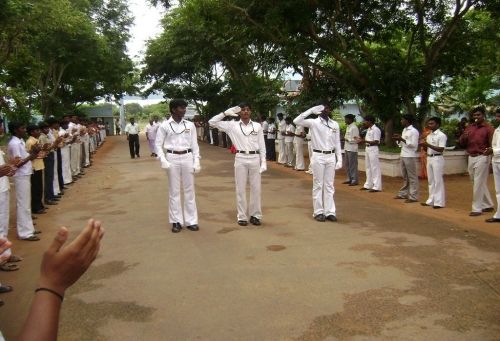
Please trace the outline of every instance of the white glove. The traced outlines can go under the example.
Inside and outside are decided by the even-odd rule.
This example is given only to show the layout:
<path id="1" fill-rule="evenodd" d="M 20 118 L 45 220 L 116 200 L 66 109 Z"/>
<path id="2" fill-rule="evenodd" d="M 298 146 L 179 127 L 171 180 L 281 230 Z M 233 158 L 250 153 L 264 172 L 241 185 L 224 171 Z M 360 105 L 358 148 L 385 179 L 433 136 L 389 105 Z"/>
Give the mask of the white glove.
<path id="1" fill-rule="evenodd" d="M 335 170 L 338 170 L 342 168 L 342 160 L 338 160 L 336 163 L 335 168 Z"/>
<path id="2" fill-rule="evenodd" d="M 201 167 L 199 159 L 195 159 L 193 167 L 193 173 L 196 174 L 200 172 L 201 171 Z"/>
<path id="3" fill-rule="evenodd" d="M 239 106 L 235 106 L 235 107 L 230 108 L 225 111 L 224 114 L 226 116 L 230 116 L 237 117 L 239 116 L 238 113 L 241 112 L 241 108 Z"/>
<path id="4" fill-rule="evenodd" d="M 267 171 L 267 164 L 265 161 L 261 163 L 260 170 L 259 172 L 262 174 L 263 172 Z"/>
<path id="5" fill-rule="evenodd" d="M 166 170 L 170 168 L 170 163 L 166 160 L 165 156 L 161 155 L 159 157 L 161 165 L 161 169 L 162 168 Z"/>
<path id="6" fill-rule="evenodd" d="M 313 107 L 308 110 L 315 114 L 321 114 L 325 108 L 324 105 L 320 105 Z"/>

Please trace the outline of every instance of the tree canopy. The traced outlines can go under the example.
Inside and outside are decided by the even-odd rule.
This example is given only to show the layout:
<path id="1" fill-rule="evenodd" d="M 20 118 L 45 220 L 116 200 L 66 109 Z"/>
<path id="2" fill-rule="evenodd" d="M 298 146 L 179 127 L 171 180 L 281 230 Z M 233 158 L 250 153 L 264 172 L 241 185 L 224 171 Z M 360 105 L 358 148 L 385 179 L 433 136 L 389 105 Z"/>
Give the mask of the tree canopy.
<path id="1" fill-rule="evenodd" d="M 79 104 L 86 102 L 93 102 L 101 98 L 121 97 L 123 93 L 135 91 L 136 73 L 132 62 L 126 53 L 126 43 L 130 37 L 128 31 L 132 21 L 125 0 L 41 0 L 30 2 L 19 0 L 5 0 L 0 6 L 0 108 L 12 116 L 26 117 L 33 110 L 38 111 L 44 115 L 59 115 L 64 112 L 73 110 Z"/>

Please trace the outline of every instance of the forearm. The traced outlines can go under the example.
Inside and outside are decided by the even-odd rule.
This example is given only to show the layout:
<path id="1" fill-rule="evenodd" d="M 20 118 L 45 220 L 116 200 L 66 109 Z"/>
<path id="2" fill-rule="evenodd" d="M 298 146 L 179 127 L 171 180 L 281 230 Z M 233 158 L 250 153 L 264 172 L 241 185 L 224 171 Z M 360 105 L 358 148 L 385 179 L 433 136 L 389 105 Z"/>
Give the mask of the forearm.
<path id="1" fill-rule="evenodd" d="M 21 341 L 42 340 L 46 341 L 57 340 L 59 317 L 62 302 L 57 296 L 52 293 L 45 291 L 40 291 L 36 293 L 31 305 L 30 311 L 19 336 L 18 340 Z"/>
<path id="2" fill-rule="evenodd" d="M 209 125 L 220 129 L 221 128 L 220 126 L 222 122 L 222 121 L 225 117 L 225 115 L 224 113 L 220 113 L 220 114 L 213 116 L 209 121 Z"/>

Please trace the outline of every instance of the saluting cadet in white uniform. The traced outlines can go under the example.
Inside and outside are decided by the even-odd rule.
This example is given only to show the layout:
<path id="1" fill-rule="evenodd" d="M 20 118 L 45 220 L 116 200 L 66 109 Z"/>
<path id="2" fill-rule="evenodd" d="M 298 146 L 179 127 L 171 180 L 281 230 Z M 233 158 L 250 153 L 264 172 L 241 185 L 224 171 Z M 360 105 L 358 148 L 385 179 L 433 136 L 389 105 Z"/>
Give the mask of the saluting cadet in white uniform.
<path id="1" fill-rule="evenodd" d="M 285 133 L 284 141 L 285 139 L 285 147 L 286 161 L 285 166 L 289 167 L 293 167 L 294 165 L 294 154 L 293 145 L 295 133 L 295 128 L 293 124 L 292 123 L 292 118 L 288 116 L 285 120 L 286 124 Z"/>
<path id="2" fill-rule="evenodd" d="M 294 145 L 295 151 L 295 170 L 301 171 L 305 170 L 304 156 L 303 149 L 305 133 L 305 130 L 303 126 L 298 125 L 295 129 Z"/>
<path id="3" fill-rule="evenodd" d="M 488 150 L 488 153 L 493 154 L 492 160 L 492 164 L 495 186 L 497 204 L 497 208 L 496 212 L 493 217 L 485 220 L 488 223 L 500 223 L 500 125 L 495 130 L 493 136 L 491 146 Z M 496 111 L 496 119 L 497 123 L 500 123 L 500 107 Z"/>
<path id="4" fill-rule="evenodd" d="M 364 138 L 357 138 L 358 144 L 365 144 L 365 157 L 366 179 L 365 185 L 359 189 L 364 190 L 371 192 L 378 192 L 382 191 L 382 181 L 379 157 L 379 150 L 378 146 L 380 143 L 381 135 L 381 131 L 375 124 L 375 118 L 372 116 L 366 116 L 363 123 L 366 128 L 366 134 Z"/>
<path id="5" fill-rule="evenodd" d="M 277 114 L 278 120 L 278 129 L 277 133 L 278 147 L 278 163 L 281 164 L 286 164 L 286 159 L 285 142 L 285 138 L 284 134 L 286 130 L 286 123 L 284 119 L 283 120 L 283 115 L 284 114 L 281 113 Z"/>
<path id="6" fill-rule="evenodd" d="M 418 176 L 417 171 L 417 162 L 419 158 L 417 151 L 419 143 L 419 131 L 412 126 L 415 120 L 414 116 L 410 114 L 405 114 L 401 119 L 401 123 L 404 127 L 402 134 L 394 134 L 393 138 L 401 148 L 400 159 L 401 159 L 400 163 L 402 175 L 404 180 L 404 184 L 400 189 L 396 197 L 397 199 L 406 198 L 405 203 L 412 203 L 417 202 L 419 190 Z"/>
<path id="7" fill-rule="evenodd" d="M 266 157 L 266 149 L 261 124 L 254 122 L 250 119 L 251 109 L 248 103 L 243 103 L 238 106 L 231 108 L 209 120 L 209 124 L 219 129 L 223 129 L 230 137 L 237 150 L 235 157 L 235 175 L 237 206 L 238 215 L 237 213 L 238 225 L 243 226 L 248 225 L 248 214 L 250 217 L 250 222 L 254 225 L 260 225 L 262 217 L 261 200 L 261 173 L 267 170 Z M 246 187 L 248 181 L 250 184 L 250 200 L 249 207 L 247 207 L 246 192 Z M 232 116 L 237 117 L 239 112 L 240 121 L 223 121 L 225 116 Z"/>
<path id="8" fill-rule="evenodd" d="M 162 122 L 158 128 L 156 136 L 155 145 L 156 151 L 161 162 L 161 167 L 167 170 L 169 191 L 169 221 L 172 225 L 172 232 L 176 233 L 181 231 L 183 225 L 192 231 L 199 231 L 197 208 L 195 198 L 194 173 L 198 173 L 201 170 L 199 148 L 197 140 L 196 127 L 192 122 L 183 119 L 186 112 L 187 103 L 181 99 L 173 99 L 169 104 L 170 111 L 172 115 L 169 119 Z M 181 187 L 182 189 L 185 203 L 181 203 Z"/>
<path id="9" fill-rule="evenodd" d="M 314 211 L 313 215 L 315 220 L 322 222 L 326 220 L 333 221 L 337 221 L 336 214 L 336 209 L 334 199 L 334 184 L 335 170 L 342 168 L 342 159 L 340 137 L 340 129 L 338 123 L 330 118 L 331 108 L 327 103 L 309 109 L 295 118 L 294 123 L 309 128 L 311 135 L 313 154 L 313 188 L 312 192 Z M 320 116 L 312 120 L 305 118 L 311 114 L 317 114 Z"/>
<path id="10" fill-rule="evenodd" d="M 433 206 L 433 208 L 438 209 L 445 206 L 445 190 L 443 178 L 444 162 L 443 153 L 446 147 L 447 137 L 440 129 L 441 119 L 438 117 L 432 117 L 427 122 L 427 127 L 432 131 L 420 145 L 427 150 L 427 171 L 429 194 L 427 201 L 420 204 L 424 206 Z"/>

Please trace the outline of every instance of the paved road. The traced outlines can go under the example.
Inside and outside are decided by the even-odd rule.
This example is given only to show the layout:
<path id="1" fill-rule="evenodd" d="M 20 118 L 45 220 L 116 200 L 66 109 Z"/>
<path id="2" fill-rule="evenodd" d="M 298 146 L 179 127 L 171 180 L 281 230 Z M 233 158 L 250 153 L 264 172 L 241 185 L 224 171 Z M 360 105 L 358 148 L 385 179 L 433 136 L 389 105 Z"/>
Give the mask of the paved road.
<path id="1" fill-rule="evenodd" d="M 109 138 L 96 157 L 94 166 L 67 193 L 62 203 L 37 220 L 45 238 L 39 243 L 16 242 L 17 253 L 25 257 L 20 272 L 0 274 L 2 282 L 15 285 L 15 292 L 1 296 L 7 304 L 0 309 L 0 328 L 12 339 L 26 314 L 36 279 L 41 254 L 58 225 L 69 224 L 74 236 L 90 216 L 103 220 L 107 231 L 100 256 L 82 280 L 68 291 L 64 305 L 59 340 L 323 340 L 328 339 L 371 340 L 375 339 L 416 340 L 499 340 L 500 331 L 500 237 L 473 228 L 471 220 L 434 219 L 426 208 L 405 206 L 390 200 L 390 193 L 381 193 L 377 199 L 339 186 L 337 197 L 339 223 L 317 223 L 311 217 L 311 178 L 273 164 L 263 178 L 264 225 L 259 228 L 241 228 L 236 225 L 235 198 L 232 173 L 233 155 L 221 148 L 202 145 L 202 171 L 196 179 L 201 231 L 171 234 L 167 219 L 167 187 L 165 174 L 148 154 L 143 140 L 141 159 L 129 160 L 124 137 Z"/>

